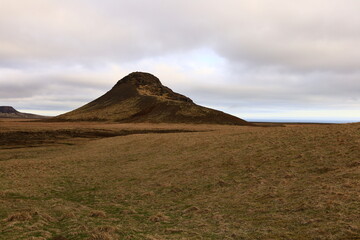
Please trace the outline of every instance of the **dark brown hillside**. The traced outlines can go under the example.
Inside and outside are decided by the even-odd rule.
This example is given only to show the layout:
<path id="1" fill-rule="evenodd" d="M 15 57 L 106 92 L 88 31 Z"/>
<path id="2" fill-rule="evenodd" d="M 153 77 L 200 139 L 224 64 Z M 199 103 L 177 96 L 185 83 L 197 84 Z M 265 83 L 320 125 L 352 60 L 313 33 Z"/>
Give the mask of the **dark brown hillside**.
<path id="1" fill-rule="evenodd" d="M 231 115 L 222 112 L 197 105 L 189 98 L 180 94 L 173 92 L 169 87 L 163 86 L 158 78 L 149 73 L 135 72 L 123 78 L 108 92 L 99 98 L 75 110 L 59 116 L 53 119 L 63 121 L 95 121 L 140 122 L 163 123 L 197 123 L 220 124 L 243 125 L 250 125 L 250 123 Z"/>
<path id="2" fill-rule="evenodd" d="M 9 113 L 7 114 L 14 113 L 20 113 L 12 107 L 10 106 L 0 106 L 0 113 Z"/>

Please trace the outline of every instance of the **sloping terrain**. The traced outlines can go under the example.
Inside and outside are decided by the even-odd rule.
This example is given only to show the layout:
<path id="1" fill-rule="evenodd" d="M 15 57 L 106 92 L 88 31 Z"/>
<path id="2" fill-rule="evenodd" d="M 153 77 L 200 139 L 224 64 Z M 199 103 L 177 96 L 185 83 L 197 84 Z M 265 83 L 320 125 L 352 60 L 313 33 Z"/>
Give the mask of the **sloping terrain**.
<path id="1" fill-rule="evenodd" d="M 35 115 L 36 114 L 23 113 L 16 110 L 13 107 L 9 106 L 0 106 L 0 118 L 11 118 L 28 119 L 41 119 L 46 118 L 45 116 Z"/>
<path id="2" fill-rule="evenodd" d="M 55 131 L 83 129 L 104 132 L 125 130 L 186 129 L 194 132 L 151 133 L 99 138 L 88 141 L 76 141 L 71 145 L 63 145 L 27 147 L 0 150 L 0 239 L 12 240 L 41 239 L 61 240 L 174 239 L 274 239 L 315 240 L 360 239 L 360 129 L 358 124 L 338 125 L 287 125 L 283 127 L 250 127 L 207 125 L 137 124 L 75 123 L 3 122 L 0 132 Z"/>
<path id="3" fill-rule="evenodd" d="M 108 92 L 99 98 L 75 110 L 52 119 L 52 121 L 105 121 L 128 122 L 171 123 L 201 123 L 220 124 L 243 125 L 251 125 L 251 124 L 237 117 L 219 111 L 196 105 L 191 99 L 180 94 L 174 92 L 170 89 L 162 85 L 159 79 L 149 73 L 135 72 L 123 78 Z"/>

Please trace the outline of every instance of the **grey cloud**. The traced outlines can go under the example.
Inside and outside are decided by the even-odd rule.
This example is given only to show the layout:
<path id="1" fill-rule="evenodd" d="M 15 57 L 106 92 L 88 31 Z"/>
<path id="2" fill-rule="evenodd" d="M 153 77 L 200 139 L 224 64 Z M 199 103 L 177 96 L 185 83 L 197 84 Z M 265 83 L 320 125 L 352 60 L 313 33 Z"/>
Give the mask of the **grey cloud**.
<path id="1" fill-rule="evenodd" d="M 264 65 L 279 65 L 291 68 L 320 69 L 355 69 L 359 67 L 360 51 L 356 46 L 360 39 L 360 35 L 357 30 L 360 26 L 360 17 L 357 11 L 360 6 L 358 1 L 323 0 L 291 2 L 285 0 L 265 1 L 246 1 L 224 0 L 219 7 L 218 1 L 207 0 L 191 1 L 163 1 L 159 0 L 149 1 L 142 0 L 134 1 L 82 1 L 54 1 L 50 2 L 40 1 L 20 1 L 24 7 L 19 9 L 19 2 L 5 1 L 2 7 L 0 28 L 3 36 L 0 41 L 0 58 L 19 61 L 36 59 L 52 61 L 99 63 L 103 60 L 126 61 L 173 52 L 192 49 L 205 45 L 214 47 L 218 53 L 231 60 Z"/>
<path id="2" fill-rule="evenodd" d="M 145 66 L 140 61 L 153 58 L 156 63 L 169 64 L 165 59 L 178 56 L 181 61 L 190 61 L 191 52 L 200 49 L 211 49 L 216 56 L 224 60 L 223 64 L 213 66 L 220 69 L 214 84 L 207 83 L 207 75 L 190 76 L 196 69 L 175 70 L 173 74 L 189 76 L 193 81 L 186 87 L 180 87 L 197 101 L 211 104 L 213 99 L 222 99 L 223 106 L 251 105 L 260 109 L 273 106 L 304 107 L 312 103 L 320 107 L 346 105 L 355 109 L 359 107 L 360 81 L 360 50 L 357 45 L 360 41 L 360 17 L 358 13 L 360 2 L 356 0 L 305 0 L 301 1 L 273 0 L 225 0 L 220 2 L 213 0 L 151 0 L 130 1 L 120 0 L 32 1 L 20 0 L 16 1 L 4 0 L 0 3 L 0 101 L 27 101 L 35 105 L 58 108 L 63 102 L 66 110 L 91 100 L 110 88 L 128 70 Z M 113 65 L 122 66 L 119 76 L 106 73 Z M 8 69 L 22 72 L 9 74 Z M 146 69 L 155 70 L 154 63 Z M 184 62 L 178 62 L 178 66 L 184 66 Z"/>
<path id="3" fill-rule="evenodd" d="M 187 95 L 194 96 L 195 101 L 203 105 L 216 106 L 231 106 L 234 108 L 248 107 L 258 109 L 274 109 L 280 107 L 284 108 L 301 109 L 313 108 L 324 109 L 330 108 L 333 109 L 353 109 L 354 113 L 359 112 L 360 106 L 360 82 L 357 73 L 346 74 L 320 73 L 310 73 L 303 75 L 299 75 L 288 72 L 280 72 L 276 71 L 263 71 L 252 72 L 246 71 L 240 74 L 228 76 L 228 82 L 224 81 L 217 83 L 211 83 L 193 84 L 191 89 L 186 90 Z"/>
<path id="4" fill-rule="evenodd" d="M 19 106 L 23 109 L 59 111 L 68 111 L 94 99 L 104 93 L 109 87 L 107 83 L 101 81 L 90 74 L 78 76 L 73 76 L 69 73 L 51 73 L 41 74 L 21 72 L 14 74 L 7 74 L 6 78 L 0 80 L 0 105 L 10 105 Z"/>
<path id="5" fill-rule="evenodd" d="M 339 68 L 351 69 L 359 67 L 360 51 L 356 46 L 360 39 L 360 35 L 357 30 L 360 26 L 360 17 L 357 11 L 360 6 L 358 1 L 323 0 L 291 2 L 285 0 L 265 1 L 246 1 L 224 0 L 219 7 L 219 2 L 210 0 L 188 1 L 163 1 L 159 0 L 149 1 L 142 0 L 134 1 L 93 1 L 37 1 L 3 2 L 0 28 L 3 36 L 0 42 L 0 59 L 30 60 L 38 58 L 49 61 L 89 62 L 105 60 L 124 61 L 134 60 L 145 57 L 159 55 L 169 52 L 191 49 L 204 45 L 212 46 L 223 56 L 233 61 L 243 61 L 255 64 L 278 65 L 294 68 L 328 69 Z"/>

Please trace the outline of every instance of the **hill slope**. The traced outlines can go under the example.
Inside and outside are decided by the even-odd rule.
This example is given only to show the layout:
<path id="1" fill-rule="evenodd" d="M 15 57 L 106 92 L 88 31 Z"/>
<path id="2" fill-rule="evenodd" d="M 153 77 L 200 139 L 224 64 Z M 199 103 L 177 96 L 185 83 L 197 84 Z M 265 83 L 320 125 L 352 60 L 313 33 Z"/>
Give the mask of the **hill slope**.
<path id="1" fill-rule="evenodd" d="M 231 115 L 219 111 L 196 105 L 190 98 L 174 92 L 170 88 L 163 86 L 158 78 L 149 73 L 135 72 L 123 78 L 108 92 L 99 98 L 75 110 L 59 116 L 52 120 L 89 121 L 106 121 L 129 122 L 175 123 L 200 123 L 221 124 L 244 125 L 250 125 L 250 123 Z"/>
<path id="2" fill-rule="evenodd" d="M 24 113 L 17 111 L 17 110 L 10 106 L 0 106 L 0 118 L 13 118 L 30 119 L 38 119 L 47 118 L 44 116 L 36 115 L 34 114 Z"/>

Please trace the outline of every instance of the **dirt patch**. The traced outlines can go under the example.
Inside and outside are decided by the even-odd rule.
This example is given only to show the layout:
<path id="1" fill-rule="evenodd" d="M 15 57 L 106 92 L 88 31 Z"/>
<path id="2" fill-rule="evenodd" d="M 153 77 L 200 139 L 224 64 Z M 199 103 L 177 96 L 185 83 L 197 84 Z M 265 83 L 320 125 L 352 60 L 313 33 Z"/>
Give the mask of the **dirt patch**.
<path id="1" fill-rule="evenodd" d="M 121 130 L 113 131 L 109 130 L 81 129 L 63 129 L 61 130 L 56 130 L 52 131 L 48 130 L 44 131 L 18 131 L 0 132 L 0 149 L 6 149 L 28 147 L 35 147 L 40 145 L 65 144 L 64 140 L 75 139 L 75 138 L 86 139 L 95 139 L 113 137 L 120 136 L 124 136 L 136 134 L 152 134 L 156 133 L 161 134 L 170 133 L 193 132 L 196 131 L 175 129 L 167 130 L 163 129 L 147 130 Z"/>
<path id="2" fill-rule="evenodd" d="M 19 212 L 21 213 L 16 213 L 9 216 L 8 217 L 6 220 L 7 222 L 22 221 L 28 221 L 32 219 L 32 217 L 30 213 L 28 212 Z"/>

